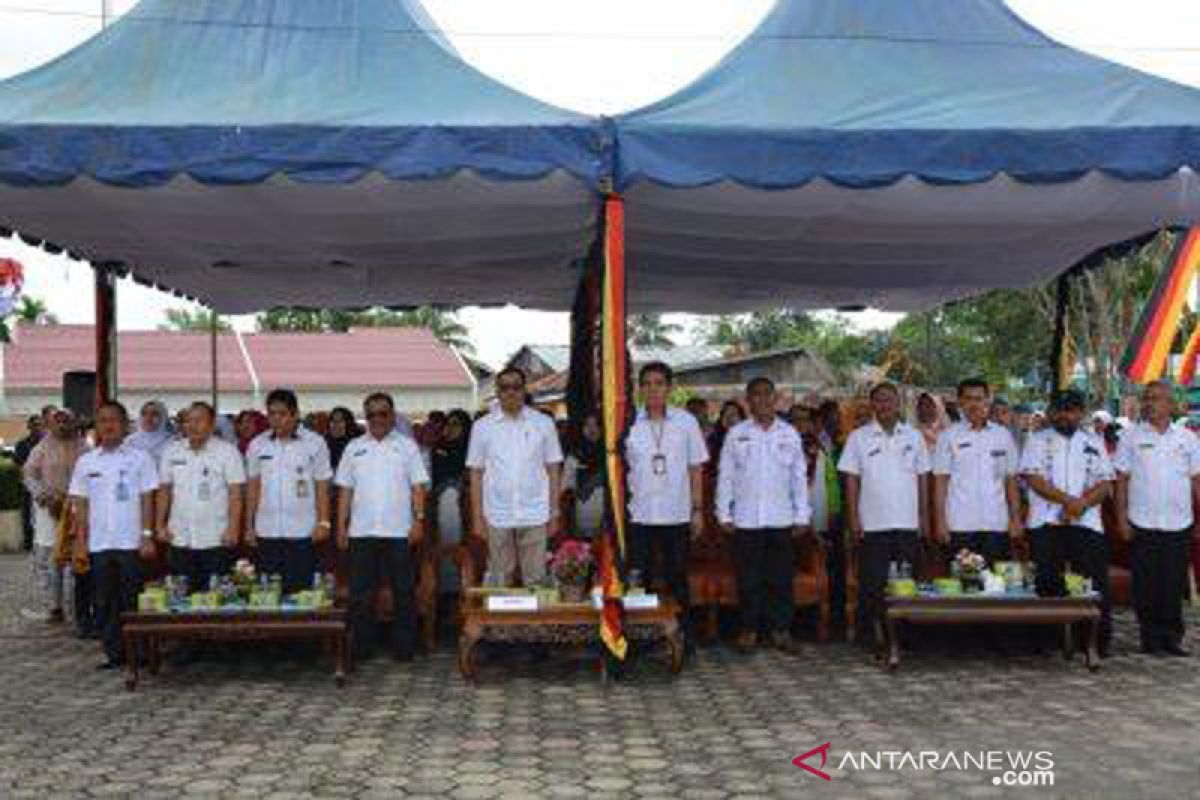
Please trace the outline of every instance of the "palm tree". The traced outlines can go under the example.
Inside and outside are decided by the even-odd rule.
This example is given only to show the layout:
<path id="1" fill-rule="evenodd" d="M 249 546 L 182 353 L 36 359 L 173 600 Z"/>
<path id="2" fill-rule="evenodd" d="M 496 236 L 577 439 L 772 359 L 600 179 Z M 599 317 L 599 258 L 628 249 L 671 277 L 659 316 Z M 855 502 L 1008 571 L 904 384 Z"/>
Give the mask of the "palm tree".
<path id="1" fill-rule="evenodd" d="M 18 322 L 33 325 L 54 325 L 59 323 L 56 316 L 50 312 L 45 302 L 41 299 L 28 296 L 22 296 L 14 312 Z"/>
<path id="2" fill-rule="evenodd" d="M 258 330 L 273 332 L 320 332 L 327 331 L 344 332 L 353 327 L 420 327 L 429 329 L 435 338 L 467 354 L 474 354 L 474 348 L 469 339 L 469 332 L 453 313 L 427 306 L 404 311 L 395 311 L 379 308 L 364 311 L 283 309 L 277 309 L 258 315 L 257 320 Z"/>
<path id="3" fill-rule="evenodd" d="M 427 306 L 402 312 L 398 316 L 403 320 L 400 324 L 405 327 L 423 327 L 429 329 L 438 340 L 468 354 L 474 354 L 474 347 L 469 338 L 469 331 L 452 312 L 448 312 Z"/>
<path id="4" fill-rule="evenodd" d="M 639 347 L 674 347 L 675 343 L 670 336 L 682 333 L 682 327 L 675 323 L 665 322 L 660 314 L 642 314 L 630 316 L 628 323 L 630 344 Z"/>
<path id="5" fill-rule="evenodd" d="M 159 330 L 189 332 L 205 332 L 210 331 L 215 318 L 218 331 L 227 333 L 233 329 L 228 322 L 219 318 L 214 312 L 207 310 L 192 310 L 184 308 L 172 308 L 165 312 L 166 322 L 159 325 Z"/>

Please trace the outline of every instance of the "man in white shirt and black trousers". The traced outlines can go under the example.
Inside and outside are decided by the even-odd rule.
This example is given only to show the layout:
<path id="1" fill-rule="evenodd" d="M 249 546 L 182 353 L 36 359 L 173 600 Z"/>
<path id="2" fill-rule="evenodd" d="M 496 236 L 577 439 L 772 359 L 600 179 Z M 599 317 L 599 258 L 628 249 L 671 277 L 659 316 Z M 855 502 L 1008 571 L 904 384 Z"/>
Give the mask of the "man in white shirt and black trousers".
<path id="1" fill-rule="evenodd" d="M 316 545 L 331 538 L 329 486 L 332 475 L 328 447 L 322 437 L 301 427 L 296 395 L 289 389 L 275 389 L 267 397 L 269 430 L 255 438 L 246 451 L 248 481 L 246 546 L 258 549 L 259 572 L 282 575 L 283 592 L 289 594 L 308 588 L 317 570 Z"/>
<path id="2" fill-rule="evenodd" d="M 751 380 L 745 390 L 752 417 L 734 426 L 727 434 L 720 457 L 715 515 L 725 531 L 732 535 L 738 583 L 741 630 L 737 642 L 739 651 L 751 652 L 757 644 L 759 630 L 766 628 L 771 646 L 791 655 L 797 652 L 790 630 L 794 611 L 793 583 L 794 569 L 793 535 L 811 534 L 811 511 L 807 492 L 806 463 L 801 440 L 793 427 L 780 419 L 776 411 L 776 390 L 773 382 L 764 376 Z"/>
<path id="3" fill-rule="evenodd" d="M 70 483 L 69 494 L 76 507 L 75 547 L 85 550 L 90 557 L 96 602 L 106 660 L 99 667 L 103 669 L 117 669 L 124 661 L 121 637 L 121 613 L 135 609 L 145 576 L 139 558 L 150 560 L 156 555 L 153 537 L 153 498 L 158 486 L 158 476 L 153 460 L 146 452 L 124 443 L 129 421 L 126 409 L 119 403 L 110 401 L 98 405 L 95 422 L 96 448 L 84 454 L 77 462 Z"/>
<path id="4" fill-rule="evenodd" d="M 238 545 L 243 513 L 243 492 L 246 480 L 244 461 L 235 446 L 214 436 L 216 416 L 212 406 L 204 402 L 196 402 L 187 410 L 187 438 L 172 441 L 163 452 L 160 468 L 160 486 L 156 525 L 159 542 L 169 546 L 168 566 L 171 573 L 185 576 L 193 591 L 206 591 L 211 577 L 224 575 L 229 571 L 233 550 Z"/>
<path id="5" fill-rule="evenodd" d="M 964 419 L 950 427 L 939 436 L 933 459 L 934 485 L 934 503 L 932 519 L 936 537 L 944 544 L 949 544 L 952 556 L 964 548 L 982 554 L 991 563 L 1008 559 L 1010 550 L 1009 539 L 1018 540 L 1023 536 L 1020 498 L 1016 480 L 1019 464 L 1019 455 L 1015 441 L 1007 428 L 989 419 L 990 388 L 984 379 L 973 378 L 962 381 L 957 388 L 957 397 Z"/>
<path id="6" fill-rule="evenodd" d="M 415 643 L 414 572 L 411 547 L 420 544 L 424 536 L 428 478 L 421 452 L 413 439 L 397 431 L 394 400 L 390 395 L 375 392 L 363 402 L 369 431 L 347 444 L 334 481 L 338 488 L 337 539 L 338 549 L 349 552 L 350 609 L 356 659 L 370 657 L 377 638 L 374 611 L 375 590 L 381 577 L 389 579 L 393 596 L 392 655 L 400 661 L 411 660 Z"/>
<path id="7" fill-rule="evenodd" d="M 508 367 L 497 374 L 495 384 L 499 397 L 499 405 L 473 426 L 465 465 L 470 469 L 473 534 L 485 540 L 488 546 L 489 570 L 510 586 L 513 582 L 515 566 L 519 563 L 523 583 L 528 587 L 537 583 L 545 576 L 547 543 L 562 527 L 558 500 L 561 489 L 561 467 L 563 456 L 553 419 L 525 404 L 525 375 L 519 368 Z"/>
<path id="8" fill-rule="evenodd" d="M 1022 456 L 1021 471 L 1030 488 L 1029 530 L 1032 553 L 1037 570 L 1036 581 L 1038 594 L 1046 596 L 1064 596 L 1066 592 L 1063 574 L 1068 563 L 1073 571 L 1090 579 L 1101 600 L 1100 656 L 1107 656 L 1112 635 L 1111 604 L 1108 587 L 1109 550 L 1101 519 L 1100 505 L 1109 494 L 1114 474 L 1102 438 L 1079 427 L 1085 410 L 1083 396 L 1075 390 L 1061 390 L 1052 395 L 1050 406 L 1050 427 L 1030 437 Z"/>
<path id="9" fill-rule="evenodd" d="M 1118 526 L 1122 538 L 1131 542 L 1130 553 L 1133 597 L 1140 630 L 1142 652 L 1184 657 L 1191 653 L 1183 647 L 1184 627 L 1182 605 L 1187 586 L 1189 540 L 1200 535 L 1195 509 L 1200 506 L 1200 439 L 1186 428 L 1172 424 L 1173 397 L 1170 385 L 1161 381 L 1146 385 L 1142 397 L 1143 420 L 1123 433 L 1115 458 Z"/>
<path id="10" fill-rule="evenodd" d="M 845 475 L 846 494 L 845 515 L 853 546 L 858 547 L 859 599 L 856 624 L 858 641 L 866 646 L 874 641 L 876 623 L 881 618 L 890 562 L 903 562 L 916 567 L 920 538 L 928 529 L 927 501 L 930 460 L 922 435 L 915 429 L 900 420 L 900 393 L 892 383 L 880 383 L 871 390 L 870 399 L 874 420 L 850 433 L 837 468 Z"/>
<path id="11" fill-rule="evenodd" d="M 687 563 L 690 537 L 701 534 L 704 527 L 702 466 L 708 459 L 707 447 L 697 420 L 690 412 L 668 407 L 668 399 L 673 386 L 673 372 L 666 363 L 652 361 L 639 370 L 639 382 L 645 405 L 638 415 L 626 439 L 626 459 L 628 466 L 630 529 L 629 568 L 639 570 L 647 587 L 655 587 L 660 577 L 679 606 L 687 649 L 694 648 L 690 625 Z"/>

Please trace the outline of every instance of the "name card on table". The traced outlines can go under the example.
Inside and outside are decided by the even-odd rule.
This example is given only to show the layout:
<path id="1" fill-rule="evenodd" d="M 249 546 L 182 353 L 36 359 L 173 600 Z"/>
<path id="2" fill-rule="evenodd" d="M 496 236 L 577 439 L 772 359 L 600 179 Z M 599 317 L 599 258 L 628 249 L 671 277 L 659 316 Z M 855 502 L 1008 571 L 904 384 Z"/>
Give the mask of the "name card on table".
<path id="1" fill-rule="evenodd" d="M 641 593 L 643 594 L 628 594 L 623 597 L 623 604 L 625 609 L 630 610 L 636 610 L 657 609 L 659 606 L 659 597 L 655 594 Z"/>
<path id="2" fill-rule="evenodd" d="M 494 595 L 486 597 L 486 607 L 488 611 L 509 612 L 538 611 L 538 597 L 533 594 L 524 594 L 522 595 Z"/>

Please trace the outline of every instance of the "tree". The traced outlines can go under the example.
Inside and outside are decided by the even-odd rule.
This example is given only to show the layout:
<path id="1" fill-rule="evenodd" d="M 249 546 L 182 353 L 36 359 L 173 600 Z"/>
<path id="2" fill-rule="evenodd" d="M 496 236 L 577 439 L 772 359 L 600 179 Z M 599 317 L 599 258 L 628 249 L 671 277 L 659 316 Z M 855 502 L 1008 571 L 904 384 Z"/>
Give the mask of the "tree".
<path id="1" fill-rule="evenodd" d="M 671 337 L 682 332 L 682 326 L 677 324 L 664 321 L 661 314 L 641 314 L 631 316 L 628 321 L 629 341 L 631 345 L 639 347 L 674 347 L 675 343 Z"/>
<path id="2" fill-rule="evenodd" d="M 427 306 L 405 311 L 395 311 L 379 308 L 362 311 L 290 309 L 276 309 L 258 315 L 256 322 L 259 330 L 269 332 L 345 332 L 354 327 L 421 327 L 429 329 L 435 338 L 468 354 L 474 353 L 474 348 L 468 337 L 469 332 L 453 313 Z"/>
<path id="3" fill-rule="evenodd" d="M 189 332 L 207 332 L 211 330 L 214 318 L 219 332 L 228 332 L 232 330 L 230 323 L 209 310 L 194 310 L 183 308 L 172 308 L 165 311 L 165 322 L 159 325 L 159 330 Z"/>
<path id="4" fill-rule="evenodd" d="M 47 305 L 43 300 L 26 295 L 23 295 L 18 303 L 13 313 L 19 323 L 34 325 L 58 325 L 58 318 L 50 312 Z"/>

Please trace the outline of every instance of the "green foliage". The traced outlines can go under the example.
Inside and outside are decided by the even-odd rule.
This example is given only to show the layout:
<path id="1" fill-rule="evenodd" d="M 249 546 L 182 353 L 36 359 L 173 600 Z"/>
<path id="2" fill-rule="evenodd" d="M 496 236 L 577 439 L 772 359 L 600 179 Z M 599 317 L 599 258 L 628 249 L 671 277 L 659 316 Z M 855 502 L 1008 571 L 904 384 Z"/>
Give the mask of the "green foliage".
<path id="1" fill-rule="evenodd" d="M 228 332 L 232 330 L 231 324 L 209 310 L 192 310 L 184 308 L 172 308 L 165 311 L 165 322 L 159 325 L 159 330 L 187 332 L 209 332 L 215 319 L 218 331 L 223 332 Z"/>
<path id="2" fill-rule="evenodd" d="M 23 494 L 22 475 L 20 467 L 13 461 L 9 459 L 0 459 L 0 511 L 13 511 L 21 508 Z"/>
<path id="3" fill-rule="evenodd" d="M 660 314 L 643 314 L 630 316 L 628 322 L 628 330 L 629 342 L 632 346 L 641 347 L 672 347 L 676 344 L 671 337 L 682 333 L 682 327 L 675 323 L 665 322 Z"/>
<path id="4" fill-rule="evenodd" d="M 379 308 L 362 311 L 329 310 L 277 309 L 260 314 L 256 319 L 258 330 L 272 332 L 345 332 L 354 327 L 421 327 L 429 329 L 437 339 L 470 355 L 475 351 L 468 337 L 468 331 L 453 313 L 429 307 L 420 307 L 406 311 L 395 311 Z"/>

